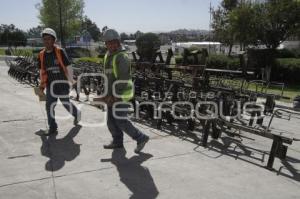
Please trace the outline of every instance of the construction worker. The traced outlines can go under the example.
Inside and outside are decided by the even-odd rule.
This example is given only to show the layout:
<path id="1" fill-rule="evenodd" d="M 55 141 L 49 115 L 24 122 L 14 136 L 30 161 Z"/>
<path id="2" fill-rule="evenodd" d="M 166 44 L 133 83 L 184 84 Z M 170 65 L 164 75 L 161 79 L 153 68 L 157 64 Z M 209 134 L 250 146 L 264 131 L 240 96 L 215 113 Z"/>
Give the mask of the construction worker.
<path id="1" fill-rule="evenodd" d="M 71 85 L 74 84 L 72 67 L 67 55 L 65 51 L 56 45 L 55 44 L 57 38 L 56 33 L 53 29 L 49 28 L 45 28 L 41 34 L 45 49 L 41 50 L 38 58 L 39 62 L 40 74 L 40 78 L 41 82 L 39 87 L 42 93 L 46 88 L 46 109 L 49 129 L 46 135 L 57 134 L 57 124 L 55 120 L 55 113 L 54 109 L 59 98 L 63 105 L 74 117 L 73 125 L 78 125 L 80 118 L 80 114 L 77 109 L 75 105 L 70 102 L 69 94 Z"/>
<path id="2" fill-rule="evenodd" d="M 137 147 L 135 148 L 135 152 L 138 153 L 142 150 L 150 138 L 134 127 L 132 123 L 128 120 L 127 116 L 130 106 L 124 102 L 129 102 L 132 98 L 134 93 L 131 74 L 131 70 L 130 61 L 125 51 L 122 49 L 118 32 L 112 29 L 109 29 L 104 32 L 103 37 L 108 51 L 107 52 L 104 58 L 104 72 L 108 80 L 108 85 L 106 85 L 108 89 L 107 96 L 102 99 L 107 105 L 107 125 L 113 139 L 111 143 L 103 146 L 107 149 L 123 148 L 123 131 L 127 134 L 133 139 L 137 141 Z M 115 84 L 121 79 L 123 83 Z"/>

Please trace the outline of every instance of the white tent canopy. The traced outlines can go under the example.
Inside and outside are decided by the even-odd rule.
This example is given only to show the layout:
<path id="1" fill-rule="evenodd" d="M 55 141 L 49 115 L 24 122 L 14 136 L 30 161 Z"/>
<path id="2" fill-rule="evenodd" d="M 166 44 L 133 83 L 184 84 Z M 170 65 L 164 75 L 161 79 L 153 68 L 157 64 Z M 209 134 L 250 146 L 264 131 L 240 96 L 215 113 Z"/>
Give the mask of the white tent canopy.
<path id="1" fill-rule="evenodd" d="M 209 52 L 220 53 L 221 43 L 219 42 L 215 42 L 206 41 L 202 42 L 181 42 L 173 43 L 172 46 L 172 50 L 176 52 L 182 53 L 185 47 L 186 48 L 195 47 L 207 49 Z"/>

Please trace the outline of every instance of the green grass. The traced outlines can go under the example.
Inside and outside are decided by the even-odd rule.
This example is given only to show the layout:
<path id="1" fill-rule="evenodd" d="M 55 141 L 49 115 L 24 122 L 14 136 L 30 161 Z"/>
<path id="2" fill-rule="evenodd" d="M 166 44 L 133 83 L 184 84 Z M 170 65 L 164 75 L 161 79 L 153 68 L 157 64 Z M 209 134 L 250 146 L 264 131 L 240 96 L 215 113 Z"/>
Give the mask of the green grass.
<path id="1" fill-rule="evenodd" d="M 0 49 L 0 55 L 5 55 L 5 49 Z"/>
<path id="2" fill-rule="evenodd" d="M 290 98 L 289 100 L 283 99 L 281 100 L 283 101 L 292 102 L 295 97 L 299 95 L 300 95 L 300 86 L 297 86 L 293 87 L 288 87 L 285 89 L 284 90 L 283 96 L 289 97 Z"/>
<path id="3" fill-rule="evenodd" d="M 12 51 L 12 55 L 19 56 L 32 56 L 33 54 L 33 53 L 32 49 L 16 49 Z"/>
<path id="4" fill-rule="evenodd" d="M 33 54 L 32 49 L 24 49 L 12 48 L 11 50 L 12 56 L 32 56 Z M 5 55 L 5 51 L 8 49 L 0 49 L 0 55 Z"/>
<path id="5" fill-rule="evenodd" d="M 288 102 L 292 102 L 294 98 L 298 95 L 300 95 L 300 85 L 296 86 L 294 85 L 292 86 L 293 85 L 284 87 L 283 92 L 283 98 L 280 99 L 280 101 Z M 282 92 L 282 88 L 278 86 L 270 86 L 266 91 L 266 87 L 264 86 L 258 85 L 257 88 L 258 91 L 265 92 L 268 94 L 272 94 L 281 96 Z M 249 90 L 254 91 L 256 91 L 256 85 L 254 84 L 250 84 L 249 86 Z"/>
<path id="6" fill-rule="evenodd" d="M 272 85 L 267 88 L 266 86 L 256 83 L 249 83 L 244 85 L 244 88 L 251 91 L 256 91 L 259 93 L 273 94 L 274 95 L 281 96 L 282 94 L 282 98 L 278 99 L 281 101 L 288 102 L 292 102 L 295 97 L 299 95 L 300 95 L 300 85 L 285 85 L 285 86 L 282 93 L 282 87 L 280 86 Z M 222 82 L 222 84 L 229 87 L 238 89 L 241 88 L 242 82 L 241 80 L 237 79 L 223 79 Z M 218 79 L 217 77 L 217 81 L 218 83 Z"/>
<path id="7" fill-rule="evenodd" d="M 76 61 L 76 62 L 80 61 L 89 62 L 99 63 L 103 63 L 103 59 L 102 58 L 94 57 L 80 57 L 82 58 L 78 58 Z"/>
<path id="8" fill-rule="evenodd" d="M 12 55 L 17 56 L 32 56 L 33 54 L 32 49 L 17 49 L 19 48 L 15 49 L 13 47 L 12 51 Z M 0 55 L 5 55 L 5 50 L 7 49 L 0 49 Z"/>
<path id="9" fill-rule="evenodd" d="M 282 67 L 287 68 L 300 68 L 300 59 L 298 58 L 279 58 L 281 59 L 276 59 L 276 60 Z"/>

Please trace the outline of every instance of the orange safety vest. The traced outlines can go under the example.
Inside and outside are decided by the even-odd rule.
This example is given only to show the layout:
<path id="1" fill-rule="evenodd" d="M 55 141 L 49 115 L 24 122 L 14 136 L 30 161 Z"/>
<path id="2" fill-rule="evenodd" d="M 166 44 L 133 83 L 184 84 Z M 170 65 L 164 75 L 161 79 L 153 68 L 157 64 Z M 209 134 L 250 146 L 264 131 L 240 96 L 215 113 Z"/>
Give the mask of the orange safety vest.
<path id="1" fill-rule="evenodd" d="M 47 84 L 48 80 L 48 77 L 45 64 L 45 49 L 43 49 L 39 54 L 40 63 L 41 63 L 40 73 L 41 87 L 45 88 Z M 64 72 L 66 77 L 68 76 L 68 72 L 66 67 L 63 62 L 61 50 L 62 49 L 54 45 L 54 51 L 60 67 L 62 68 Z"/>

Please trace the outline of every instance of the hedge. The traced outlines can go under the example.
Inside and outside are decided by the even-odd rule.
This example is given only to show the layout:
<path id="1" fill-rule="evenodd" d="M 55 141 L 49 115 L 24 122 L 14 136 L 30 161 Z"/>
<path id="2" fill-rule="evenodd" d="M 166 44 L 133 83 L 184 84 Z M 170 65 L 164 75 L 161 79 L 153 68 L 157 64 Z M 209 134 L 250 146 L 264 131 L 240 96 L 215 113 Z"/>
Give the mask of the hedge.
<path id="1" fill-rule="evenodd" d="M 74 58 L 87 57 L 91 56 L 91 54 L 90 50 L 85 48 L 79 47 L 69 47 L 65 49 L 69 57 Z"/>
<path id="2" fill-rule="evenodd" d="M 300 59 L 292 58 L 282 58 L 276 60 L 276 64 L 272 69 L 271 79 L 274 81 L 278 81 L 295 85 L 296 84 L 300 84 Z"/>
<path id="3" fill-rule="evenodd" d="M 209 55 L 207 59 L 206 64 L 208 68 L 228 69 L 235 70 L 240 68 L 240 65 L 239 58 L 234 58 L 228 57 L 225 55 L 221 55 L 211 54 L 213 55 Z M 176 64 L 180 64 L 183 62 L 183 58 L 181 55 L 177 55 L 176 57 L 175 55 L 175 60 Z"/>
<path id="4" fill-rule="evenodd" d="M 275 64 L 272 69 L 271 80 L 273 81 L 277 81 L 282 82 L 293 85 L 299 85 L 300 83 L 300 59 L 298 58 L 277 58 Z M 240 63 L 239 58 L 232 58 L 228 57 L 225 55 L 210 55 L 207 59 L 207 67 L 210 68 L 228 69 L 233 70 L 240 69 Z M 182 63 L 182 56 L 178 54 L 175 58 L 176 64 L 178 64 Z"/>
<path id="5" fill-rule="evenodd" d="M 300 49 L 291 49 L 293 50 L 285 49 L 279 49 L 281 50 L 277 50 L 276 57 L 279 58 L 300 58 Z"/>
<path id="6" fill-rule="evenodd" d="M 235 58 L 229 57 L 225 55 L 209 55 L 209 56 L 206 63 L 208 68 L 214 68 L 225 69 L 236 70 L 240 68 L 240 63 L 239 58 Z"/>

